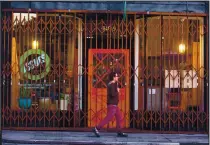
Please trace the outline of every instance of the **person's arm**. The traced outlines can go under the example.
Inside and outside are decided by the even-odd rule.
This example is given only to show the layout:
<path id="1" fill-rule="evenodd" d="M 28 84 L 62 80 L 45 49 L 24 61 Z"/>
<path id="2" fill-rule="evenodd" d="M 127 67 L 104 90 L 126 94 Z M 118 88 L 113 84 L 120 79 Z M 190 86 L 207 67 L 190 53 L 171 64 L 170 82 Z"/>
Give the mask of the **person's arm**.
<path id="1" fill-rule="evenodd" d="M 120 89 L 118 83 L 117 84 L 117 88 L 118 94 L 120 91 Z"/>

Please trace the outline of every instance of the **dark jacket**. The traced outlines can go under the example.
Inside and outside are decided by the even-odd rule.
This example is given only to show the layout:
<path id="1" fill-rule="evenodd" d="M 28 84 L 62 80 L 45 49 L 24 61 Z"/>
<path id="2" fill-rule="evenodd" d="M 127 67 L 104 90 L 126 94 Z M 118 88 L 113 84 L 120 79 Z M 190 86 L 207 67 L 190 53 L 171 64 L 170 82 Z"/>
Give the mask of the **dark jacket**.
<path id="1" fill-rule="evenodd" d="M 119 100 L 119 96 L 117 88 L 117 83 L 114 83 L 110 82 L 107 87 L 107 105 L 118 105 Z"/>

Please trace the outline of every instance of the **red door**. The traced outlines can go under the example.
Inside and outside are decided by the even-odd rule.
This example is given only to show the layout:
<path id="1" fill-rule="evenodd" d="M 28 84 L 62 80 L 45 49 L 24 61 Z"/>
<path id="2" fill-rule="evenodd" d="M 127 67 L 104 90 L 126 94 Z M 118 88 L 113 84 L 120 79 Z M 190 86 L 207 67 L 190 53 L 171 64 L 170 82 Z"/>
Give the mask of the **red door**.
<path id="1" fill-rule="evenodd" d="M 115 70 L 119 72 L 120 73 L 119 84 L 121 86 L 120 91 L 120 98 L 119 105 L 118 105 L 121 110 L 124 117 L 125 124 L 125 128 L 129 126 L 129 112 L 130 108 L 129 103 L 130 105 L 129 98 L 129 51 L 124 49 L 123 50 L 119 49 L 90 49 L 89 52 L 89 59 L 88 82 L 88 127 L 92 127 L 99 123 L 101 119 L 102 119 L 106 116 L 107 102 L 107 89 L 108 77 L 111 70 Z M 108 127 L 111 128 L 116 126 L 115 118 L 114 117 L 111 123 L 109 123 Z"/>

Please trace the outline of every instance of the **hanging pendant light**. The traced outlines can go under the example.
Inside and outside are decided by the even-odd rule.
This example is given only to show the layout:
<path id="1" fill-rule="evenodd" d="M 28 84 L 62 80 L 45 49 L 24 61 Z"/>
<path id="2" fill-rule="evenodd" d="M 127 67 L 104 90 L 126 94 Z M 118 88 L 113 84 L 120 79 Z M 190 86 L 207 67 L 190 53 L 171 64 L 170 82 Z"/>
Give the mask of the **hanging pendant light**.
<path id="1" fill-rule="evenodd" d="M 180 44 L 179 45 L 179 53 L 184 54 L 186 50 L 185 45 L 183 42 L 183 34 L 184 36 L 183 31 L 183 24 L 185 19 L 183 17 L 181 20 L 182 27 L 182 31 L 181 38 L 182 39 Z"/>
<path id="2" fill-rule="evenodd" d="M 185 44 L 181 43 L 180 45 L 179 43 L 179 53 L 183 54 L 184 52 L 185 54 Z"/>

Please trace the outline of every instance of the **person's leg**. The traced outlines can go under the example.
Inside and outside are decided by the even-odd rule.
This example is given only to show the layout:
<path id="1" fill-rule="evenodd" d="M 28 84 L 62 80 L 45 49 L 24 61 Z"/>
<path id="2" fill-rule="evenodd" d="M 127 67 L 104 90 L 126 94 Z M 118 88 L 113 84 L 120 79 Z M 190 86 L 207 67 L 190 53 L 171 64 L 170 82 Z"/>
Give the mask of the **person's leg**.
<path id="1" fill-rule="evenodd" d="M 115 113 L 116 120 L 117 126 L 116 124 L 118 135 L 118 136 L 123 137 L 127 137 L 127 134 L 126 134 L 122 132 L 123 118 L 120 110 L 117 106 L 116 111 L 116 115 Z"/>
<path id="2" fill-rule="evenodd" d="M 117 106 L 115 116 L 116 120 L 116 124 L 117 130 L 121 130 L 122 126 L 122 120 L 123 120 L 121 112 L 119 108 Z"/>
<path id="3" fill-rule="evenodd" d="M 99 129 L 100 129 L 105 125 L 109 123 L 116 113 L 116 106 L 110 105 L 107 107 L 107 114 L 105 118 L 96 126 L 98 130 Z"/>
<path id="4" fill-rule="evenodd" d="M 100 137 L 98 129 L 100 130 L 105 124 L 109 123 L 109 122 L 114 116 L 116 112 L 116 106 L 110 105 L 108 105 L 107 110 L 107 114 L 105 118 L 95 127 L 94 127 L 93 131 L 97 137 Z"/>

